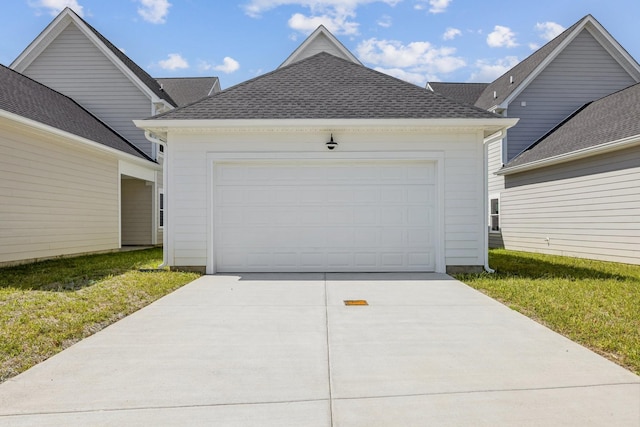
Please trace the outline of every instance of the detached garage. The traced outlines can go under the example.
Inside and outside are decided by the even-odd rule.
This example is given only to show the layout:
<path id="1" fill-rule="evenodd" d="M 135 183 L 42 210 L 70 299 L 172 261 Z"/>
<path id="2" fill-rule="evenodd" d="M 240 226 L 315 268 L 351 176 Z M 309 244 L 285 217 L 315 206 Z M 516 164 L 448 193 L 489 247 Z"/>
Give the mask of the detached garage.
<path id="1" fill-rule="evenodd" d="M 479 269 L 486 265 L 485 140 L 517 122 L 456 101 L 365 67 L 352 60 L 323 52 L 294 61 L 290 58 L 286 66 L 192 104 L 137 123 L 154 140 L 165 144 L 165 193 L 168 215 L 165 227 L 165 258 L 169 266 L 215 272 L 345 272 L 446 271 L 454 268 Z"/>

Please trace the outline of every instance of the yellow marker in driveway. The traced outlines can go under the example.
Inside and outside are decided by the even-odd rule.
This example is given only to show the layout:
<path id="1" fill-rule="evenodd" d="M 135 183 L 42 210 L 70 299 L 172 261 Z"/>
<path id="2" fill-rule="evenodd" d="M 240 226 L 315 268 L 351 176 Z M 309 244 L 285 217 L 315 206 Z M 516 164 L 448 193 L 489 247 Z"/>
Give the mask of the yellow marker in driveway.
<path id="1" fill-rule="evenodd" d="M 345 305 L 348 306 L 367 306 L 368 304 L 366 300 L 344 300 Z"/>

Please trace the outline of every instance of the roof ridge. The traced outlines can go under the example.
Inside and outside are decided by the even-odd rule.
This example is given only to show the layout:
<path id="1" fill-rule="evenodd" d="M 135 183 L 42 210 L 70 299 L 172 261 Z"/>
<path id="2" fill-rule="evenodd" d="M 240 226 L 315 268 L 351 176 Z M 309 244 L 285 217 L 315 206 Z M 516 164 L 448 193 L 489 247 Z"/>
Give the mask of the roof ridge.
<path id="1" fill-rule="evenodd" d="M 253 82 L 271 75 L 277 72 L 288 69 L 296 65 L 306 62 L 319 55 L 328 55 L 338 59 L 342 59 L 325 52 L 320 52 L 314 55 L 281 67 L 239 83 L 230 87 L 208 96 L 193 102 L 169 111 L 153 116 L 155 118 L 160 118 L 169 113 L 175 111 L 180 110 L 198 103 L 210 97 L 219 97 L 239 89 Z"/>
<path id="2" fill-rule="evenodd" d="M 145 158 L 150 161 L 156 163 L 153 159 L 152 159 L 136 146 L 90 111 L 83 106 L 74 99 L 34 79 L 8 67 L 0 63 L 0 67 L 7 70 L 25 80 L 27 80 L 50 92 L 55 94 L 68 100 L 92 117 L 97 122 L 107 129 Z M 74 133 L 74 135 L 88 139 L 88 138 L 78 135 Z M 58 128 L 54 126 L 43 123 L 48 126 Z M 68 131 L 64 132 L 73 133 Z M 36 121 L 38 120 L 30 119 Z"/>

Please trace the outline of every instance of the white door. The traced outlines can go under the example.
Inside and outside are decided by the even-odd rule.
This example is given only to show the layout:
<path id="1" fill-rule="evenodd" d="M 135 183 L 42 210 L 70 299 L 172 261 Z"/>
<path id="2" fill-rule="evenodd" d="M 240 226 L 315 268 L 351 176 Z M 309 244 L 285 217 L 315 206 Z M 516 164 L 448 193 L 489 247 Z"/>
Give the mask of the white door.
<path id="1" fill-rule="evenodd" d="M 245 161 L 216 163 L 214 170 L 214 256 L 217 272 L 339 272 L 434 271 L 436 251 L 435 232 L 436 194 L 435 163 L 426 161 L 287 161 Z"/>

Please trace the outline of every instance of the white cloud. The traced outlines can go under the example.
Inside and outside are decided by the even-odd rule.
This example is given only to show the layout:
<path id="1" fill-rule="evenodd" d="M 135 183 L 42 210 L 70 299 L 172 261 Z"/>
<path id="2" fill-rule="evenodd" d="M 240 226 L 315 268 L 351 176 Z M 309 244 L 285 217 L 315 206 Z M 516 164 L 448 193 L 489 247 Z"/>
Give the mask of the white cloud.
<path id="1" fill-rule="evenodd" d="M 402 0 L 249 0 L 243 7 L 247 15 L 254 17 L 259 17 L 262 13 L 281 6 L 294 5 L 309 8 L 313 14 L 322 13 L 327 10 L 344 11 L 355 11 L 361 5 L 373 3 L 383 3 L 394 6 Z"/>
<path id="2" fill-rule="evenodd" d="M 429 12 L 436 14 L 445 12 L 452 0 L 429 0 L 429 6 L 430 4 Z"/>
<path id="3" fill-rule="evenodd" d="M 36 8 L 43 8 L 48 9 L 50 14 L 54 16 L 58 15 L 64 8 L 68 7 L 82 17 L 84 16 L 84 8 L 79 4 L 77 0 L 37 0 L 39 1 L 29 2 L 29 6 Z"/>
<path id="4" fill-rule="evenodd" d="M 458 36 L 462 34 L 460 30 L 458 29 L 449 27 L 449 29 L 448 27 L 443 35 L 443 39 L 446 40 L 451 40 Z"/>
<path id="5" fill-rule="evenodd" d="M 263 13 L 281 6 L 299 6 L 309 10 L 309 14 L 296 13 L 292 15 L 288 22 L 292 29 L 305 33 L 309 33 L 316 29 L 319 24 L 325 25 L 334 34 L 354 35 L 358 33 L 359 24 L 355 21 L 357 7 L 373 3 L 383 3 L 393 7 L 402 0 L 249 0 L 243 7 L 247 15 L 255 18 L 260 17 Z"/>
<path id="6" fill-rule="evenodd" d="M 532 51 L 534 51 L 538 49 L 540 47 L 539 44 L 535 43 L 529 43 L 528 46 Z"/>
<path id="7" fill-rule="evenodd" d="M 168 0 L 138 0 L 141 5 L 138 9 L 138 13 L 145 21 L 156 24 L 161 24 L 165 23 L 171 4 Z"/>
<path id="8" fill-rule="evenodd" d="M 392 26 L 392 19 L 391 17 L 387 15 L 383 15 L 380 19 L 377 20 L 377 25 L 382 27 L 384 28 L 388 28 Z"/>
<path id="9" fill-rule="evenodd" d="M 333 16 L 325 15 L 308 17 L 300 13 L 296 13 L 289 19 L 288 24 L 290 28 L 305 33 L 310 33 L 315 30 L 318 26 L 323 25 L 331 32 L 335 34 L 354 35 L 358 33 L 358 28 L 359 24 L 353 21 L 348 20 L 349 16 Z"/>
<path id="10" fill-rule="evenodd" d="M 549 22 L 537 23 L 534 28 L 538 31 L 541 38 L 547 41 L 551 40 L 557 36 L 565 30 L 565 28 L 559 24 L 551 21 L 547 21 Z"/>
<path id="11" fill-rule="evenodd" d="M 444 47 L 436 47 L 428 42 L 413 42 L 405 45 L 398 41 L 390 40 L 380 40 L 373 38 L 361 42 L 356 49 L 358 57 L 363 61 L 376 66 L 378 70 L 411 82 L 421 84 L 429 80 L 435 80 L 438 74 L 448 74 L 463 67 L 467 64 L 462 58 L 455 56 L 456 48 Z"/>
<path id="12" fill-rule="evenodd" d="M 240 68 L 240 64 L 237 61 L 230 57 L 225 57 L 223 60 L 223 64 L 213 67 L 215 70 L 223 72 L 227 74 L 228 74 L 232 73 L 236 71 Z"/>
<path id="13" fill-rule="evenodd" d="M 486 40 L 488 45 L 491 47 L 507 47 L 509 48 L 518 46 L 515 38 L 515 34 L 510 28 L 498 25 L 496 25 L 493 32 L 488 35 Z"/>
<path id="14" fill-rule="evenodd" d="M 203 61 L 199 64 L 199 70 L 204 71 L 214 70 L 222 72 L 228 74 L 232 73 L 236 71 L 240 68 L 239 62 L 234 59 L 230 57 L 225 57 L 222 64 L 217 65 L 208 63 Z"/>
<path id="15" fill-rule="evenodd" d="M 185 69 L 189 68 L 189 64 L 180 54 L 176 53 L 172 53 L 168 55 L 168 59 L 159 61 L 159 65 L 162 69 L 172 71 L 179 69 Z"/>
<path id="16" fill-rule="evenodd" d="M 493 81 L 515 66 L 519 62 L 517 57 L 513 56 L 509 56 L 499 59 L 492 63 L 486 60 L 478 60 L 473 67 L 477 70 L 472 73 L 469 82 L 489 82 Z"/>
<path id="17" fill-rule="evenodd" d="M 410 72 L 400 68 L 392 68 L 374 67 L 375 70 L 397 78 L 417 85 L 422 86 L 426 85 L 426 82 L 434 80 L 431 76 L 421 73 L 415 72 Z"/>

